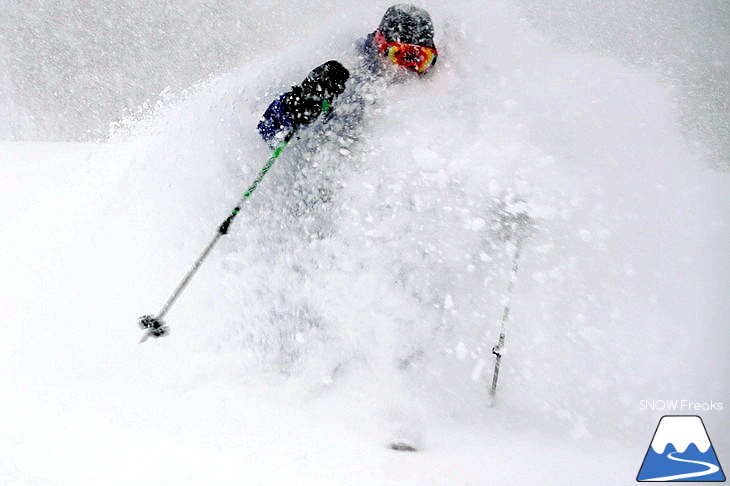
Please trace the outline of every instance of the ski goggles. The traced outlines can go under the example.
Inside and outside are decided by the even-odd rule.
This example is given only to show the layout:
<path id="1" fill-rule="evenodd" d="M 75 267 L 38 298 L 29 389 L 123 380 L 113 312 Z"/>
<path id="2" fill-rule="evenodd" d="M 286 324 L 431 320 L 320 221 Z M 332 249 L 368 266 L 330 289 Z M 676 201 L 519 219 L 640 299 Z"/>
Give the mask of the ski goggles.
<path id="1" fill-rule="evenodd" d="M 380 31 L 376 31 L 374 42 L 379 51 L 385 55 L 391 62 L 401 67 L 423 74 L 431 68 L 435 63 L 437 56 L 437 49 L 434 47 L 427 47 L 411 44 L 396 42 L 388 42 Z"/>

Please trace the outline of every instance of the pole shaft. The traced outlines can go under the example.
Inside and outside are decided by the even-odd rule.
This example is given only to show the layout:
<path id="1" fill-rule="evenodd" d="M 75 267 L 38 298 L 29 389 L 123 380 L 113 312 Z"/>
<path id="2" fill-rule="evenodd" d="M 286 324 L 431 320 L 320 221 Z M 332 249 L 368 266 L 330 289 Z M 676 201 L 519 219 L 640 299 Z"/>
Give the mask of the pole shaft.
<path id="1" fill-rule="evenodd" d="M 499 338 L 497 346 L 493 347 L 492 352 L 496 356 L 492 384 L 490 390 L 490 396 L 495 397 L 501 363 L 502 351 L 505 340 L 506 325 L 509 320 L 510 308 L 514 284 L 517 278 L 518 264 L 521 251 L 522 239 L 519 237 L 512 263 L 512 269 L 507 290 L 507 298 L 503 312 L 501 321 Z"/>
<path id="2" fill-rule="evenodd" d="M 258 174 L 256 178 L 243 195 L 236 206 L 229 215 L 219 227 L 215 236 L 205 248 L 173 293 L 168 299 L 160 311 L 156 318 L 160 319 L 166 314 L 189 283 L 218 241 L 220 237 L 227 234 L 230 224 L 240 211 L 242 206 L 251 196 L 287 145 L 294 133 L 289 133 L 279 144 L 274 150 L 269 158 Z"/>
<path id="3" fill-rule="evenodd" d="M 162 318 L 177 299 L 182 292 L 186 287 L 212 249 L 223 234 L 218 231 L 215 236 L 206 247 L 202 253 L 198 258 L 192 267 L 161 309 L 157 316 L 158 320 Z"/>

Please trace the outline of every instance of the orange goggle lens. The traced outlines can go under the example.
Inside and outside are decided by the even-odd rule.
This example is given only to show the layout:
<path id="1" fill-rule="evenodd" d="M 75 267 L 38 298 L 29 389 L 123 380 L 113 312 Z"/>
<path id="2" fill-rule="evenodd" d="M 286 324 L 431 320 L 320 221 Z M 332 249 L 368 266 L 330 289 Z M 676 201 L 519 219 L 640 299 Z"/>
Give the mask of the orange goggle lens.
<path id="1" fill-rule="evenodd" d="M 433 66 L 437 55 L 437 50 L 433 48 L 401 43 L 388 43 L 385 49 L 386 56 L 394 63 L 407 69 L 423 74 Z"/>

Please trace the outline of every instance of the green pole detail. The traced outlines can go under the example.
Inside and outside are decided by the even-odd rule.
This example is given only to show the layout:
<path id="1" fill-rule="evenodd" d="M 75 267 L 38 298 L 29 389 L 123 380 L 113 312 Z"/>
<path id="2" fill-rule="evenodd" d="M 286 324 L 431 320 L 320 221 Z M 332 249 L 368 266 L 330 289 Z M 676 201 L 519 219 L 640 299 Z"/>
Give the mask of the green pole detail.
<path id="1" fill-rule="evenodd" d="M 262 168 L 259 173 L 257 177 L 251 185 L 243 195 L 243 199 L 249 198 L 258 186 L 273 165 L 288 143 L 290 137 L 287 137 L 278 145 L 266 163 Z M 236 211 L 240 209 L 240 206 L 233 210 Z"/>

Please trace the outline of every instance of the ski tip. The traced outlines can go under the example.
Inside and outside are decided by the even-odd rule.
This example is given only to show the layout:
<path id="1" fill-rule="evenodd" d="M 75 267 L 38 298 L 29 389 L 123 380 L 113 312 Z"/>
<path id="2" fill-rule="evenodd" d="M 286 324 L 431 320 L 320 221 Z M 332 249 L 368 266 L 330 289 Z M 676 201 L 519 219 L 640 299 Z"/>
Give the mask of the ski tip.
<path id="1" fill-rule="evenodd" d="M 417 452 L 418 450 L 416 447 L 406 442 L 394 442 L 389 445 L 390 449 L 398 451 L 413 452 Z"/>

